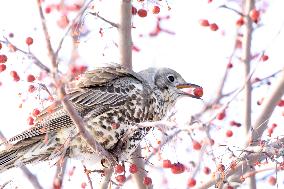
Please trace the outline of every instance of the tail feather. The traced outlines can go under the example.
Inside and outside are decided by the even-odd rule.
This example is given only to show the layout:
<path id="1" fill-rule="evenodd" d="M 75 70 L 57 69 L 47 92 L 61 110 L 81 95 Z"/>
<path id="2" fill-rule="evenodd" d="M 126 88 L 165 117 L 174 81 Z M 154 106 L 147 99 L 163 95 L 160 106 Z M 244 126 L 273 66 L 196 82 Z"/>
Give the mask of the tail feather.
<path id="1" fill-rule="evenodd" d="M 56 143 L 48 142 L 48 144 L 44 144 L 44 135 L 40 135 L 42 136 L 38 136 L 22 140 L 13 145 L 9 148 L 1 152 L 0 153 L 0 173 L 5 171 L 11 168 L 18 167 L 28 164 L 37 162 L 49 159 L 51 155 L 55 150 Z"/>

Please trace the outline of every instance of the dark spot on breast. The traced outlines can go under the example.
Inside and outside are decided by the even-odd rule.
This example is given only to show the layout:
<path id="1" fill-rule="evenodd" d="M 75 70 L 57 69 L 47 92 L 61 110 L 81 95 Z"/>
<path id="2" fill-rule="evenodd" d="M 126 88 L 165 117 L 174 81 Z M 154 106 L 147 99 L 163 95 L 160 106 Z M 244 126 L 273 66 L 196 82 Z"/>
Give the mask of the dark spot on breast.
<path id="1" fill-rule="evenodd" d="M 131 97 L 132 99 L 136 99 L 137 95 L 136 94 L 132 94 Z"/>
<path id="2" fill-rule="evenodd" d="M 95 136 L 102 137 L 104 135 L 103 132 L 99 131 L 94 131 Z"/>
<path id="3" fill-rule="evenodd" d="M 120 88 L 114 88 L 114 89 L 116 93 L 120 93 Z"/>
<path id="4" fill-rule="evenodd" d="M 103 92 L 104 92 L 108 89 L 107 88 L 106 86 L 103 86 L 99 87 L 99 90 Z"/>
<path id="5" fill-rule="evenodd" d="M 108 140 L 110 139 L 106 139 L 102 144 L 103 147 L 104 145 L 104 147 L 108 145 L 110 141 Z"/>
<path id="6" fill-rule="evenodd" d="M 115 133 L 115 138 L 118 140 L 120 138 L 118 133 L 116 131 Z"/>
<path id="7" fill-rule="evenodd" d="M 102 124 L 101 126 L 103 129 L 107 129 L 105 125 Z"/>
<path id="8" fill-rule="evenodd" d="M 112 93 L 114 93 L 114 87 L 113 86 L 109 86 L 108 88 L 107 86 L 107 92 Z"/>
<path id="9" fill-rule="evenodd" d="M 118 117 L 118 122 L 124 122 L 125 118 L 124 120 L 124 117 Z"/>
<path id="10" fill-rule="evenodd" d="M 112 117 L 113 115 L 113 113 L 109 112 L 107 114 L 108 117 Z"/>
<path id="11" fill-rule="evenodd" d="M 125 91 L 128 92 L 130 91 L 129 88 L 126 88 Z"/>
<path id="12" fill-rule="evenodd" d="M 129 85 L 129 89 L 132 90 L 136 87 L 133 85 Z"/>
<path id="13" fill-rule="evenodd" d="M 121 93 L 126 94 L 125 89 L 121 88 Z"/>
<path id="14" fill-rule="evenodd" d="M 139 124 L 140 120 L 139 118 L 135 118 L 134 120 L 137 124 L 138 122 Z"/>

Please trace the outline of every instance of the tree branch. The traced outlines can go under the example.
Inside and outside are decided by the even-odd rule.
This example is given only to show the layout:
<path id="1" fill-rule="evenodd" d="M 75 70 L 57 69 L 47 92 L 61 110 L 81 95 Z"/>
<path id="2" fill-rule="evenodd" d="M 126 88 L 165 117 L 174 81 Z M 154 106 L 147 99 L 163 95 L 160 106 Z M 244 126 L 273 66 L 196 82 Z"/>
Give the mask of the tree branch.
<path id="1" fill-rule="evenodd" d="M 119 62 L 121 64 L 125 67 L 130 70 L 132 69 L 132 46 L 131 27 L 131 15 L 132 17 L 131 10 L 132 6 L 131 5 L 131 1 L 129 0 L 121 0 L 120 11 L 120 20 L 118 29 L 119 37 L 118 44 L 120 53 L 118 54 L 120 55 Z"/>
<path id="2" fill-rule="evenodd" d="M 249 16 L 250 11 L 253 9 L 254 5 L 254 0 L 245 0 L 243 1 L 244 5 L 243 10 L 245 16 L 244 19 L 245 24 L 244 29 L 244 34 L 242 42 L 243 46 L 243 52 L 242 59 L 244 67 L 244 80 L 245 84 L 244 93 L 244 120 L 245 132 L 247 135 L 250 130 L 251 126 L 251 106 L 252 90 L 250 74 L 251 51 L 252 35 L 253 30 L 252 25 L 252 21 Z M 256 189 L 256 182 L 254 174 L 253 176 L 249 178 L 249 185 L 250 189 Z"/>
<path id="3" fill-rule="evenodd" d="M 265 98 L 264 99 L 262 106 L 262 110 L 252 127 L 253 129 L 250 137 L 248 143 L 249 143 L 252 141 L 256 141 L 261 138 L 261 137 L 267 126 L 268 121 L 272 114 L 272 113 L 280 100 L 284 93 L 284 68 L 283 68 L 279 77 L 279 81 L 275 84 L 273 89 L 271 91 L 270 95 L 269 95 Z"/>

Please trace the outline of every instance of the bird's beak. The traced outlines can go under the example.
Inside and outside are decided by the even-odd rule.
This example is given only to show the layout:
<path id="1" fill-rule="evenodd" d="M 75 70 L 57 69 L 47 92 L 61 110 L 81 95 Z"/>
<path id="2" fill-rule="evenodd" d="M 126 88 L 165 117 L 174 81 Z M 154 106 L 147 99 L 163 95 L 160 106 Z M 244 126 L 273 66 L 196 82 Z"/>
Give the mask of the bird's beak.
<path id="1" fill-rule="evenodd" d="M 183 83 L 185 84 L 180 84 L 176 85 L 176 88 L 181 90 L 184 95 L 194 98 L 198 99 L 202 99 L 201 98 L 203 94 L 203 90 L 201 86 L 195 84 L 187 83 Z"/>

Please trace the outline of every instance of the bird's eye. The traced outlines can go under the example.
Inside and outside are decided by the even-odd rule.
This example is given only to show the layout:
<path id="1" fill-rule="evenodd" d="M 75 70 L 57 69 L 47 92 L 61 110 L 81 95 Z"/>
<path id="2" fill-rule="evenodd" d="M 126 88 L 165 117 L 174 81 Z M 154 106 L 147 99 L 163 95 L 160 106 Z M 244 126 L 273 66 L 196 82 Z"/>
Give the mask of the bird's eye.
<path id="1" fill-rule="evenodd" d="M 170 75 L 167 77 L 170 82 L 174 82 L 175 80 L 175 79 L 173 75 Z"/>

